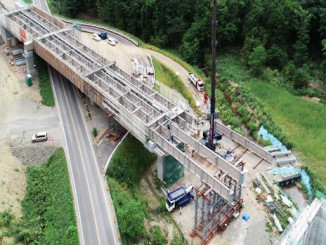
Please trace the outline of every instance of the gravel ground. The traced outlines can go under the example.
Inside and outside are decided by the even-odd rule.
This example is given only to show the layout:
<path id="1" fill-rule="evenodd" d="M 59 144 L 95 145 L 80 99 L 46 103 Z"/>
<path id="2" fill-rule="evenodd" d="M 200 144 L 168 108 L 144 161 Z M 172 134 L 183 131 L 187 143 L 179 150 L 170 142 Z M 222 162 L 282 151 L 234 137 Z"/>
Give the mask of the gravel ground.
<path id="1" fill-rule="evenodd" d="M 56 146 L 50 145 L 43 145 L 47 143 L 38 143 L 33 145 L 29 145 L 11 146 L 11 151 L 12 155 L 19 159 L 23 165 L 31 165 L 38 166 L 46 162 L 48 159 L 54 152 L 57 148 Z"/>

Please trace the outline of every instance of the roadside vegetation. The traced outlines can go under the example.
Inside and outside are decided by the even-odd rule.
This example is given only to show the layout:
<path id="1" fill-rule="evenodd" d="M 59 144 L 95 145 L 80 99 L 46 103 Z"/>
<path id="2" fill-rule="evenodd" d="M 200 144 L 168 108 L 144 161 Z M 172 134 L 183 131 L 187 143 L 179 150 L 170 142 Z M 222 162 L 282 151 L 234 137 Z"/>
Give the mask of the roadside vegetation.
<path id="1" fill-rule="evenodd" d="M 263 142 L 256 133 L 262 124 L 271 133 L 290 149 L 294 146 L 294 150 L 300 153 L 300 158 L 311 175 L 313 183 L 314 190 L 318 189 L 325 192 L 326 181 L 325 174 L 325 168 L 323 162 L 326 156 L 324 150 L 326 146 L 323 140 L 326 137 L 324 128 L 326 124 L 326 108 L 324 103 L 318 103 L 306 100 L 291 93 L 293 91 L 290 85 L 281 86 L 284 82 L 284 77 L 280 75 L 270 75 L 270 69 L 266 68 L 263 72 L 268 75 L 257 77 L 250 73 L 236 56 L 237 48 L 231 51 L 221 52 L 219 56 L 217 65 L 220 76 L 220 82 L 218 86 L 217 106 L 221 113 L 222 120 L 225 124 L 229 124 L 237 131 L 244 134 L 240 127 L 244 124 L 248 130 L 250 135 L 263 145 L 270 143 L 268 142 Z"/>
<path id="2" fill-rule="evenodd" d="M 167 86 L 174 89 L 184 96 L 184 98 L 188 100 L 191 107 L 195 110 L 197 109 L 196 106 L 196 102 L 192 95 L 190 91 L 177 75 L 170 69 L 166 66 L 153 57 L 152 56 L 153 63 L 155 70 L 156 79 L 158 80 Z"/>
<path id="3" fill-rule="evenodd" d="M 202 71 L 195 66 L 190 64 L 183 60 L 178 51 L 172 49 L 166 50 L 159 48 L 153 45 L 144 43 L 143 42 L 139 45 L 143 48 L 158 52 L 170 58 L 185 68 L 188 72 L 192 72 L 194 74 L 198 77 L 202 78 L 202 79 L 206 84 L 208 80 Z M 204 90 L 209 91 L 206 86 Z"/>
<path id="4" fill-rule="evenodd" d="M 49 75 L 46 62 L 38 56 L 36 56 L 35 60 L 36 68 L 38 72 L 39 76 L 39 81 L 40 93 L 42 97 L 42 101 L 41 102 L 42 104 L 47 106 L 54 107 L 55 103 L 53 93 Z"/>
<path id="5" fill-rule="evenodd" d="M 76 225 L 76 221 L 70 184 L 64 151 L 61 147 L 50 157 L 47 163 L 39 167 L 31 166 L 27 167 L 27 187 L 26 194 L 22 203 L 22 216 L 19 220 L 13 216 L 9 210 L 0 214 L 0 244 L 4 237 L 13 238 L 14 243 L 31 244 L 78 244 L 78 235 Z"/>
<path id="6" fill-rule="evenodd" d="M 118 148 L 111 160 L 107 175 L 107 178 L 117 217 L 121 238 L 123 244 L 167 244 L 166 231 L 159 226 L 149 223 L 153 220 L 167 219 L 165 212 L 164 200 L 160 205 L 160 202 L 152 198 L 150 203 L 141 186 L 141 180 L 146 179 L 145 184 L 147 180 L 146 174 L 156 159 L 156 156 L 145 149 L 142 143 L 137 140 L 136 138 L 129 134 L 122 144 Z M 171 244 L 178 245 L 184 244 L 179 235 L 175 235 Z M 153 206 L 153 202 L 158 202 L 158 205 Z"/>
<path id="7" fill-rule="evenodd" d="M 32 2 L 32 0 L 22 0 L 23 2 L 27 4 L 31 4 Z"/>

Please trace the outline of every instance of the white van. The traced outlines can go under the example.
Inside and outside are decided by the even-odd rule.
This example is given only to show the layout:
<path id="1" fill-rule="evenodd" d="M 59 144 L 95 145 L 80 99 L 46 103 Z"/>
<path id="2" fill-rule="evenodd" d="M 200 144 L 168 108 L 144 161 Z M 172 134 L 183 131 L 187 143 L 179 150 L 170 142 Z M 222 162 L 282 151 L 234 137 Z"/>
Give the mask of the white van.
<path id="1" fill-rule="evenodd" d="M 36 133 L 36 134 L 32 136 L 32 140 L 30 140 L 34 143 L 36 142 L 47 141 L 48 137 L 46 132 L 40 132 Z"/>

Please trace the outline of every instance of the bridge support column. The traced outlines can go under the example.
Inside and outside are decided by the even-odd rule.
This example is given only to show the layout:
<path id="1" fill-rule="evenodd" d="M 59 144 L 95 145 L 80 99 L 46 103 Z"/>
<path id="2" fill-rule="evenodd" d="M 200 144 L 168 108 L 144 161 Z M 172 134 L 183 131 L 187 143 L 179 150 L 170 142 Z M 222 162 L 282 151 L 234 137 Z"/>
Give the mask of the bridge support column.
<path id="1" fill-rule="evenodd" d="M 36 72 L 34 64 L 34 57 L 33 46 L 29 43 L 25 44 L 24 45 L 24 55 L 26 62 L 26 73 L 31 75 L 33 77 L 35 76 Z"/>
<path id="2" fill-rule="evenodd" d="M 158 178 L 162 181 L 164 181 L 167 186 L 171 186 L 181 178 L 184 176 L 184 169 L 183 165 L 179 162 L 172 156 L 168 154 L 163 155 L 165 156 L 158 156 L 157 165 L 157 170 Z"/>
<path id="3" fill-rule="evenodd" d="M 8 39 L 12 37 L 13 37 L 12 34 L 3 27 L 1 27 L 1 35 L 4 42 L 8 41 L 6 40 Z"/>
<path id="4" fill-rule="evenodd" d="M 2 39 L 6 45 L 10 48 L 17 45 L 17 39 L 8 31 L 3 27 L 1 27 L 1 35 Z M 13 41 L 11 40 L 14 39 Z"/>
<path id="5" fill-rule="evenodd" d="M 158 178 L 162 181 L 164 181 L 165 170 L 164 161 L 165 156 L 158 156 L 157 161 L 157 174 Z"/>

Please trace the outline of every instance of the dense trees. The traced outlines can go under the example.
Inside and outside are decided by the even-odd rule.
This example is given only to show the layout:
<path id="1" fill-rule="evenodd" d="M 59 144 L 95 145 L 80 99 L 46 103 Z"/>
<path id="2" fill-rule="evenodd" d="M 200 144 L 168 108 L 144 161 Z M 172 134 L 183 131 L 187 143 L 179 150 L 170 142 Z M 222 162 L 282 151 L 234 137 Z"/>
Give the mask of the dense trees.
<path id="1" fill-rule="evenodd" d="M 218 0 L 218 24 L 217 39 L 219 48 L 229 45 L 236 45 L 242 47 L 241 57 L 246 64 L 253 63 L 258 51 L 265 50 L 266 56 L 264 64 L 274 68 L 283 69 L 289 62 L 293 62 L 296 67 L 301 67 L 309 57 L 309 53 L 313 54 L 314 58 L 321 58 L 326 49 L 326 0 L 272 0 L 268 1 L 262 0 Z M 209 59 L 210 49 L 211 0 L 185 0 L 181 1 L 169 0 L 86 0 L 76 1 L 61 0 L 62 12 L 67 15 L 75 16 L 79 13 L 84 13 L 96 16 L 111 25 L 131 33 L 157 46 L 164 48 L 168 47 L 178 49 L 185 60 L 193 64 L 204 66 Z"/>

